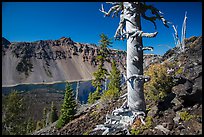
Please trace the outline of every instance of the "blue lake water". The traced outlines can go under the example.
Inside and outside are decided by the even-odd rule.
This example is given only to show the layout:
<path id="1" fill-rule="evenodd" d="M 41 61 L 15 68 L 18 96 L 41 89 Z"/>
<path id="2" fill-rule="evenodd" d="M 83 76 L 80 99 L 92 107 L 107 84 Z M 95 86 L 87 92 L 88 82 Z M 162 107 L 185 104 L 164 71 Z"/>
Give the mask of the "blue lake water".
<path id="1" fill-rule="evenodd" d="M 60 82 L 62 83 L 46 84 L 23 84 L 11 87 L 2 87 L 2 94 L 8 95 L 6 94 L 8 94 L 14 90 L 16 90 L 22 92 L 29 92 L 33 90 L 42 89 L 46 89 L 48 93 L 55 93 L 64 94 L 66 83 L 67 82 Z M 88 98 L 89 93 L 95 91 L 95 87 L 92 87 L 91 80 L 89 81 L 81 81 L 80 83 L 78 96 L 78 100 L 82 103 L 86 103 Z M 77 82 L 70 82 L 70 83 L 75 95 L 76 95 L 76 92 Z"/>
<path id="2" fill-rule="evenodd" d="M 16 90 L 22 92 L 29 92 L 33 90 L 42 89 L 47 89 L 45 90 L 49 93 L 57 93 L 65 95 L 64 94 L 66 83 L 67 82 L 59 82 L 61 83 L 45 84 L 23 84 L 11 87 L 2 87 L 2 94 L 8 95 L 6 94 L 8 94 L 14 90 Z M 88 81 L 80 81 L 79 87 L 78 98 L 79 102 L 82 103 L 82 104 L 87 102 L 88 98 L 90 92 L 94 92 L 96 88 L 92 86 L 91 82 L 93 82 L 90 80 Z M 76 92 L 77 82 L 70 82 L 71 85 L 75 95 L 76 97 Z M 121 83 L 125 82 L 124 81 L 124 77 L 121 78 Z M 109 81 L 108 79 L 106 85 L 108 85 Z M 104 85 L 102 89 L 106 88 L 105 87 L 105 85 Z"/>

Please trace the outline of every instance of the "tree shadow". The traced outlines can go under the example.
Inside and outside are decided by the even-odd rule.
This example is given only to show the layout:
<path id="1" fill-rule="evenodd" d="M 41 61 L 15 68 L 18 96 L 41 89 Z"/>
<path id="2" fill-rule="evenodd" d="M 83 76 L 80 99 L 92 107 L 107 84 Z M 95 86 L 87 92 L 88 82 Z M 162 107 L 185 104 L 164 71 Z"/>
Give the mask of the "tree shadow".
<path id="1" fill-rule="evenodd" d="M 170 102 L 176 97 L 176 94 L 171 92 L 172 93 L 170 93 L 165 97 L 164 98 L 162 101 L 159 101 L 157 106 L 158 108 L 158 113 L 160 111 L 164 111 L 168 109 L 173 107 L 174 105 L 174 104 Z"/>

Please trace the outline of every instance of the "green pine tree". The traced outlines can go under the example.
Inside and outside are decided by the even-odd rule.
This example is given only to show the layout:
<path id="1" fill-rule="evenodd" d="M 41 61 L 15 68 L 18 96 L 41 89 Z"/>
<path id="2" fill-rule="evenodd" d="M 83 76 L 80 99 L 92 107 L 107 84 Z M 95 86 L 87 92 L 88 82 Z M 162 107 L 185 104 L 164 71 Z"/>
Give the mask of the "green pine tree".
<path id="1" fill-rule="evenodd" d="M 108 74 L 108 73 L 107 69 L 103 68 L 105 67 L 101 65 L 103 64 L 99 64 L 97 71 L 93 73 L 94 78 L 96 78 L 92 81 L 92 85 L 96 88 L 97 93 L 98 92 L 102 90 L 103 82 L 105 81 L 106 77 Z"/>
<path id="2" fill-rule="evenodd" d="M 66 85 L 66 89 L 65 92 L 64 101 L 62 105 L 61 110 L 60 116 L 56 126 L 57 128 L 61 128 L 66 124 L 73 119 L 73 117 L 76 112 L 76 102 L 74 97 L 73 90 L 71 87 L 71 86 L 67 81 Z"/>
<path id="3" fill-rule="evenodd" d="M 9 135 L 22 135 L 26 134 L 26 130 L 25 119 L 24 113 L 21 113 L 25 111 L 26 105 L 23 98 L 20 95 L 17 91 L 11 91 L 11 93 L 7 96 L 5 97 L 2 107 L 2 134 Z"/>
<path id="4" fill-rule="evenodd" d="M 98 63 L 98 67 L 97 71 L 93 73 L 94 79 L 92 82 L 92 84 L 96 89 L 97 90 L 93 93 L 90 93 L 88 99 L 88 103 L 94 103 L 94 101 L 100 98 L 100 92 L 102 89 L 103 83 L 105 80 L 108 74 L 108 72 L 106 68 L 104 66 L 104 62 L 107 61 L 108 61 L 109 55 L 110 54 L 107 47 L 111 45 L 112 44 L 111 39 L 108 38 L 105 34 L 101 34 L 100 36 L 101 40 L 99 41 L 100 43 L 100 48 L 97 58 Z"/>
<path id="5" fill-rule="evenodd" d="M 46 121 L 47 117 L 47 111 L 48 111 L 46 107 L 43 109 L 43 117 L 42 121 L 43 123 L 43 127 L 46 127 L 47 125 Z"/>
<path id="6" fill-rule="evenodd" d="M 109 78 L 110 82 L 108 86 L 108 90 L 103 92 L 102 99 L 104 100 L 111 99 L 119 96 L 119 91 L 121 90 L 120 83 L 120 72 L 118 68 L 117 67 L 116 62 L 114 59 L 112 62 L 112 69 L 110 73 Z"/>
<path id="7" fill-rule="evenodd" d="M 108 86 L 108 89 L 116 89 L 114 88 L 118 89 L 119 92 L 121 90 L 120 83 L 120 79 L 121 79 L 120 75 L 120 71 L 117 67 L 116 62 L 115 60 L 112 60 L 112 66 L 111 64 L 112 69 L 110 73 L 109 78 L 110 82 Z"/>
<path id="8" fill-rule="evenodd" d="M 58 118 L 56 106 L 54 104 L 52 100 L 51 109 L 50 119 L 50 123 L 51 123 L 55 122 Z"/>
<path id="9" fill-rule="evenodd" d="M 32 118 L 29 118 L 27 122 L 27 128 L 26 133 L 28 134 L 32 133 L 35 129 L 34 126 L 34 122 Z"/>
<path id="10" fill-rule="evenodd" d="M 103 67 L 104 66 L 104 62 L 107 61 L 108 61 L 108 56 L 109 58 L 110 53 L 108 49 L 109 45 L 110 47 L 112 43 L 111 41 L 112 40 L 107 37 L 109 36 L 106 36 L 106 35 L 102 33 L 100 36 L 101 40 L 100 38 L 99 44 L 101 45 L 99 45 L 100 49 L 97 57 L 97 62 L 98 60 L 100 65 L 101 63 Z"/>
<path id="11" fill-rule="evenodd" d="M 88 103 L 91 104 L 93 104 L 95 101 L 96 100 L 100 99 L 100 95 L 101 97 L 99 90 L 94 91 L 96 92 L 90 93 L 89 94 L 88 99 Z"/>

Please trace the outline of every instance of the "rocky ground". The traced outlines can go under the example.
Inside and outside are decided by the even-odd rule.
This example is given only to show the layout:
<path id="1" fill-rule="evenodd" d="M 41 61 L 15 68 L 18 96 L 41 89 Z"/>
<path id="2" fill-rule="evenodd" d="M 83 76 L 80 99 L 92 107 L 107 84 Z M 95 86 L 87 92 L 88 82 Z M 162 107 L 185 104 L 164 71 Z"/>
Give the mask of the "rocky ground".
<path id="1" fill-rule="evenodd" d="M 197 135 L 202 134 L 202 37 L 191 37 L 186 40 L 186 51 L 183 53 L 177 53 L 178 49 L 176 48 L 170 50 L 162 57 L 162 61 L 168 60 L 170 62 L 179 64 L 178 68 L 174 68 L 174 70 L 180 70 L 178 74 L 174 76 L 175 85 L 165 99 L 157 104 L 152 103 L 149 107 L 150 109 L 147 114 L 147 116 L 152 117 L 152 125 L 147 129 L 138 134 L 147 135 L 179 135 Z"/>
<path id="2" fill-rule="evenodd" d="M 163 101 L 155 102 L 147 102 L 148 109 L 147 112 L 147 116 L 145 120 L 146 124 L 146 128 L 140 124 L 135 126 L 138 126 L 138 131 L 131 134 L 148 135 L 202 135 L 202 37 L 193 37 L 186 39 L 186 51 L 183 53 L 177 53 L 177 48 L 171 49 L 162 57 L 161 62 L 167 60 L 173 63 L 178 63 L 180 68 L 173 68 L 180 72 L 174 76 L 175 84 L 171 91 Z M 56 123 L 54 123 L 48 127 L 39 131 L 32 134 L 39 135 L 90 135 L 95 134 L 100 135 L 103 131 L 93 132 L 92 131 L 96 126 L 105 122 L 105 118 L 106 114 L 110 114 L 116 107 L 120 107 L 124 101 L 122 98 L 118 98 L 114 100 L 103 103 L 101 102 L 92 106 L 82 107 L 84 109 L 78 113 L 73 120 L 66 125 L 60 130 L 58 130 L 54 127 Z M 127 92 L 126 86 L 124 86 L 121 95 Z M 114 134 L 126 134 L 121 132 L 120 132 Z"/>
<path id="3" fill-rule="evenodd" d="M 73 120 L 63 127 L 62 129 L 58 130 L 55 128 L 56 122 L 51 125 L 48 127 L 39 131 L 37 131 L 33 134 L 38 135 L 83 135 L 91 133 L 92 129 L 94 129 L 96 125 L 101 124 L 105 122 L 105 118 L 106 114 L 111 113 L 116 107 L 120 107 L 124 101 L 124 99 L 120 98 L 114 100 L 110 100 L 107 102 L 96 102 L 95 104 L 91 105 L 87 105 L 81 106 L 78 113 L 75 116 L 74 120 Z M 124 94 L 124 91 L 123 93 L 120 94 Z M 125 88 L 127 87 L 122 87 Z"/>

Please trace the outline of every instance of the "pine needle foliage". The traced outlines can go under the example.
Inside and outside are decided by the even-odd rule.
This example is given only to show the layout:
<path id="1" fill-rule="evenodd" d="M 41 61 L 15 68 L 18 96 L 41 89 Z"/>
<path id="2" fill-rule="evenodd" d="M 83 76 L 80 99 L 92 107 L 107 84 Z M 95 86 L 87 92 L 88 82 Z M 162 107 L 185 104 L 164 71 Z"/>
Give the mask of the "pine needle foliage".
<path id="1" fill-rule="evenodd" d="M 105 80 L 108 75 L 108 71 L 107 70 L 104 66 L 105 61 L 107 61 L 110 54 L 108 48 L 106 48 L 112 44 L 111 39 L 109 39 L 106 35 L 102 33 L 100 36 L 100 38 L 101 38 L 99 42 L 100 44 L 100 48 L 97 58 L 98 63 L 98 67 L 97 71 L 93 73 L 94 79 L 92 82 L 92 84 L 96 89 L 97 90 L 93 93 L 90 93 L 88 99 L 88 103 L 92 104 L 93 102 L 94 104 L 95 100 L 100 99 L 100 93 L 102 89 L 103 85 L 103 84 Z"/>
<path id="2" fill-rule="evenodd" d="M 119 96 L 119 91 L 121 90 L 120 83 L 120 72 L 118 68 L 117 67 L 116 61 L 114 60 L 112 60 L 112 69 L 110 73 L 109 78 L 110 82 L 108 86 L 108 90 L 103 92 L 102 99 L 104 100 L 108 99 L 112 99 Z"/>
<path id="3" fill-rule="evenodd" d="M 66 85 L 65 92 L 64 101 L 61 107 L 61 111 L 59 119 L 57 122 L 57 123 L 56 127 L 59 128 L 61 128 L 66 124 L 72 120 L 74 115 L 76 112 L 76 105 L 77 107 L 73 92 L 73 88 L 72 90 L 70 83 L 67 82 Z"/>
<path id="4" fill-rule="evenodd" d="M 55 106 L 53 101 L 52 100 L 51 109 L 50 119 L 50 123 L 51 123 L 55 122 L 58 118 L 56 106 Z"/>

